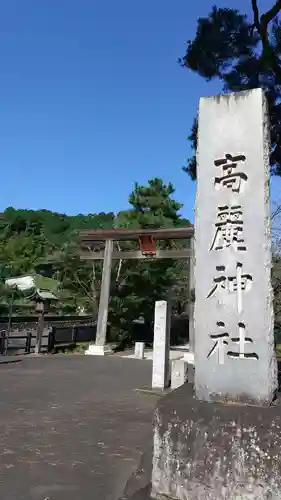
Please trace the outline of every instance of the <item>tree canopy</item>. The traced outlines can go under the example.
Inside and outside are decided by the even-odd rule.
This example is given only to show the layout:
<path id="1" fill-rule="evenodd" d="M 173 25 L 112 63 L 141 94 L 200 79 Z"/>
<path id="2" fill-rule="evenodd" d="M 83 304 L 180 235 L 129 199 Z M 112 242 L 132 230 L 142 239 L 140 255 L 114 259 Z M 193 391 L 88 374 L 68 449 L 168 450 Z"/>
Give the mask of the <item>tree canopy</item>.
<path id="1" fill-rule="evenodd" d="M 7 314 L 9 299 L 9 293 L 3 285 L 6 278 L 36 273 L 56 280 L 59 284 L 59 300 L 55 305 L 58 314 L 74 314 L 82 310 L 96 319 L 101 282 L 102 264 L 99 260 L 92 263 L 79 260 L 79 247 L 78 232 L 83 229 L 130 228 L 156 228 L 189 225 L 189 221 L 183 218 L 180 213 L 182 205 L 174 199 L 174 189 L 172 184 L 166 184 L 159 178 L 148 180 L 147 185 L 136 185 L 129 197 L 130 208 L 117 214 L 109 213 L 69 216 L 44 210 L 37 211 L 8 208 L 0 217 L 0 301 L 1 305 L 0 314 Z M 187 262 L 167 260 L 151 262 L 136 261 L 115 262 L 112 274 L 110 310 L 110 322 L 120 338 L 128 337 L 132 321 L 141 315 L 148 320 L 152 320 L 155 300 L 166 297 L 168 293 L 174 297 L 174 303 L 183 310 L 187 295 L 186 275 L 188 276 Z M 31 305 L 25 298 L 16 296 L 14 312 L 26 314 Z M 125 248 L 132 248 L 135 243 L 129 242 L 119 242 Z M 175 242 L 160 242 L 160 246 L 175 245 Z"/>
<path id="2" fill-rule="evenodd" d="M 180 295 L 178 288 L 188 273 L 187 269 L 188 263 L 182 261 L 164 260 L 158 260 L 154 262 L 143 261 L 126 261 L 122 266 L 119 279 L 115 286 L 115 291 L 112 296 L 111 307 L 111 317 L 114 324 L 125 337 L 128 333 L 132 320 L 141 316 L 147 321 L 152 321 L 155 301 L 166 298 L 168 293 L 174 300 L 175 307 L 180 301 L 183 310 L 187 295 L 187 286 L 182 286 L 186 291 Z M 162 180 L 157 178 L 149 181 L 147 186 L 136 184 L 134 190 L 129 197 L 130 209 L 118 214 L 116 220 L 116 227 L 139 228 L 151 228 L 178 227 L 184 225 L 190 225 L 189 221 L 181 217 L 179 211 L 183 206 L 173 198 L 174 190 L 172 184 L 165 185 Z M 160 242 L 162 248 L 176 243 Z"/>
<path id="3" fill-rule="evenodd" d="M 6 314 L 8 306 L 6 298 L 10 295 L 4 290 L 3 283 L 6 278 L 38 273 L 59 280 L 61 292 L 61 300 L 58 304 L 58 313 L 76 313 L 79 306 L 89 308 L 89 303 L 92 303 L 90 295 L 91 273 L 88 266 L 79 259 L 75 252 L 77 245 L 77 231 L 84 229 L 113 227 L 114 213 L 105 213 L 71 216 L 56 213 L 45 210 L 36 211 L 28 210 L 16 210 L 10 207 L 1 214 L 0 223 L 0 302 L 2 303 L 1 312 Z M 32 304 L 18 296 L 18 300 L 13 311 L 25 314 L 29 312 Z"/>
<path id="4" fill-rule="evenodd" d="M 252 15 L 250 16 L 233 9 L 214 6 L 212 10 L 207 17 L 198 19 L 196 35 L 194 39 L 187 42 L 186 54 L 178 61 L 183 67 L 193 71 L 208 81 L 218 78 L 222 83 L 222 87 L 224 92 L 239 91 L 260 87 L 265 90 L 268 100 L 272 149 L 270 158 L 272 174 L 281 175 L 281 151 L 280 147 L 281 135 L 281 68 L 280 64 L 281 48 L 281 24 L 279 16 L 281 9 L 281 1 L 272 2 L 272 6 L 265 12 L 260 12 L 257 0 L 248 0 Z M 197 144 L 197 122 L 195 118 L 189 138 L 194 154 L 189 160 L 184 170 L 190 175 L 192 179 L 196 179 L 196 161 L 195 156 Z"/>

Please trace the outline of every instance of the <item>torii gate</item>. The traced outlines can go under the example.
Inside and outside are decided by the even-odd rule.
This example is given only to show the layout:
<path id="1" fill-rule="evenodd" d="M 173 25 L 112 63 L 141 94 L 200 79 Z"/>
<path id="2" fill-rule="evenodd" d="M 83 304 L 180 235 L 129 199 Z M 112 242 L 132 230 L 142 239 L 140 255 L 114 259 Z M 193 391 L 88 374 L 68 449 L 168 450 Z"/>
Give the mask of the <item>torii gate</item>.
<path id="1" fill-rule="evenodd" d="M 102 280 L 98 314 L 97 331 L 95 344 L 91 344 L 89 348 L 89 354 L 103 355 L 110 351 L 106 348 L 106 337 L 110 291 L 112 260 L 144 259 L 148 260 L 161 259 L 189 259 L 189 340 L 191 352 L 194 352 L 194 292 L 194 226 L 186 226 L 188 227 L 155 229 L 112 229 L 88 230 L 82 231 L 79 235 L 82 247 L 88 248 L 88 251 L 84 251 L 79 254 L 82 260 L 103 260 Z M 157 249 L 157 240 L 189 240 L 189 248 L 163 250 Z M 139 241 L 139 250 L 114 251 L 114 241 Z M 104 251 L 94 251 L 94 246 L 98 242 L 105 242 L 105 247 Z"/>

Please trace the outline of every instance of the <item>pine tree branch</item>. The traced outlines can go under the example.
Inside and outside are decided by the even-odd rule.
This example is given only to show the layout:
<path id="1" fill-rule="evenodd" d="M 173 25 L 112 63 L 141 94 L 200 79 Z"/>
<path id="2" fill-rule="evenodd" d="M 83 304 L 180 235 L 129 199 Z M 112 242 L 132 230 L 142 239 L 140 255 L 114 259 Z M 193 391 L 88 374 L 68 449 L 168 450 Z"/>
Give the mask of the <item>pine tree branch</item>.
<path id="1" fill-rule="evenodd" d="M 260 33 L 260 22 L 259 11 L 257 3 L 257 0 L 252 0 L 252 8 L 254 16 L 254 26 Z"/>
<path id="2" fill-rule="evenodd" d="M 281 0 L 277 0 L 273 7 L 266 12 L 260 17 L 259 13 L 258 4 L 258 0 L 251 0 L 254 17 L 254 23 L 252 28 L 256 28 L 260 36 L 262 44 L 263 50 L 262 58 L 263 57 L 270 59 L 272 69 L 280 79 L 281 77 L 281 69 L 278 58 L 275 53 L 274 49 L 270 43 L 268 35 L 268 26 L 270 22 L 274 19 L 281 10 Z"/>
<path id="3" fill-rule="evenodd" d="M 276 2 L 271 9 L 269 9 L 266 13 L 261 16 L 261 21 L 260 19 L 261 24 L 266 30 L 268 25 L 281 10 L 281 0 L 277 0 Z M 256 3 L 255 0 L 251 0 L 255 3 Z"/>
<path id="4" fill-rule="evenodd" d="M 281 205 L 279 205 L 281 204 L 277 205 L 272 213 L 271 218 L 271 220 L 275 219 L 276 217 L 280 215 L 281 211 Z"/>
<path id="5" fill-rule="evenodd" d="M 266 12 L 266 13 L 261 16 L 260 21 L 260 27 L 259 31 L 261 38 L 264 50 L 269 51 L 271 50 L 273 53 L 273 50 L 270 44 L 268 37 L 268 26 L 271 21 L 275 18 L 280 11 L 281 9 L 281 0 L 277 0 L 273 7 Z"/>

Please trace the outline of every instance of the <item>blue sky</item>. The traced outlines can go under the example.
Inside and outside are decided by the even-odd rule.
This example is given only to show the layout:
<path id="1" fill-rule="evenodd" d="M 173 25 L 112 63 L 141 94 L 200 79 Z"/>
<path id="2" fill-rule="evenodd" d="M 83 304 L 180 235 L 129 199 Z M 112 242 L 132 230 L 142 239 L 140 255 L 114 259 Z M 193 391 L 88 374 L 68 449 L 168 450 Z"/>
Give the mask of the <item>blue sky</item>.
<path id="1" fill-rule="evenodd" d="M 0 10 L 0 54 L 1 68 L 0 91 L 0 120 L 1 210 L 8 206 L 19 208 L 45 208 L 70 214 L 120 210 L 126 208 L 128 196 L 135 182 L 146 183 L 148 179 L 156 176 L 172 182 L 176 189 L 175 197 L 184 204 L 183 214 L 193 219 L 195 185 L 181 169 L 190 152 L 187 139 L 200 96 L 216 94 L 220 89 L 219 83 L 208 83 L 178 65 L 176 60 L 185 53 L 186 41 L 194 35 L 197 18 L 210 12 L 214 0 L 97 0 L 11 0 L 2 3 Z M 241 8 L 244 13 L 251 0 L 218 0 L 217 5 Z M 271 0 L 260 0 L 260 5 L 265 8 L 272 4 Z"/>

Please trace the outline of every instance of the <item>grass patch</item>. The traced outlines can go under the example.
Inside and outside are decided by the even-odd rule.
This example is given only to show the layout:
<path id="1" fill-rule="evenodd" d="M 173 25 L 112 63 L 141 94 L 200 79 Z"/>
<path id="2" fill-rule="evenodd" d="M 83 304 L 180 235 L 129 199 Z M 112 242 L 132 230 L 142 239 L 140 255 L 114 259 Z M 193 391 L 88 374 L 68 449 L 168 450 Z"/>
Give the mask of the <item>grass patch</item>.
<path id="1" fill-rule="evenodd" d="M 85 350 L 89 347 L 89 342 L 79 342 L 75 344 L 63 344 L 55 346 L 55 349 L 54 354 L 84 354 Z"/>

